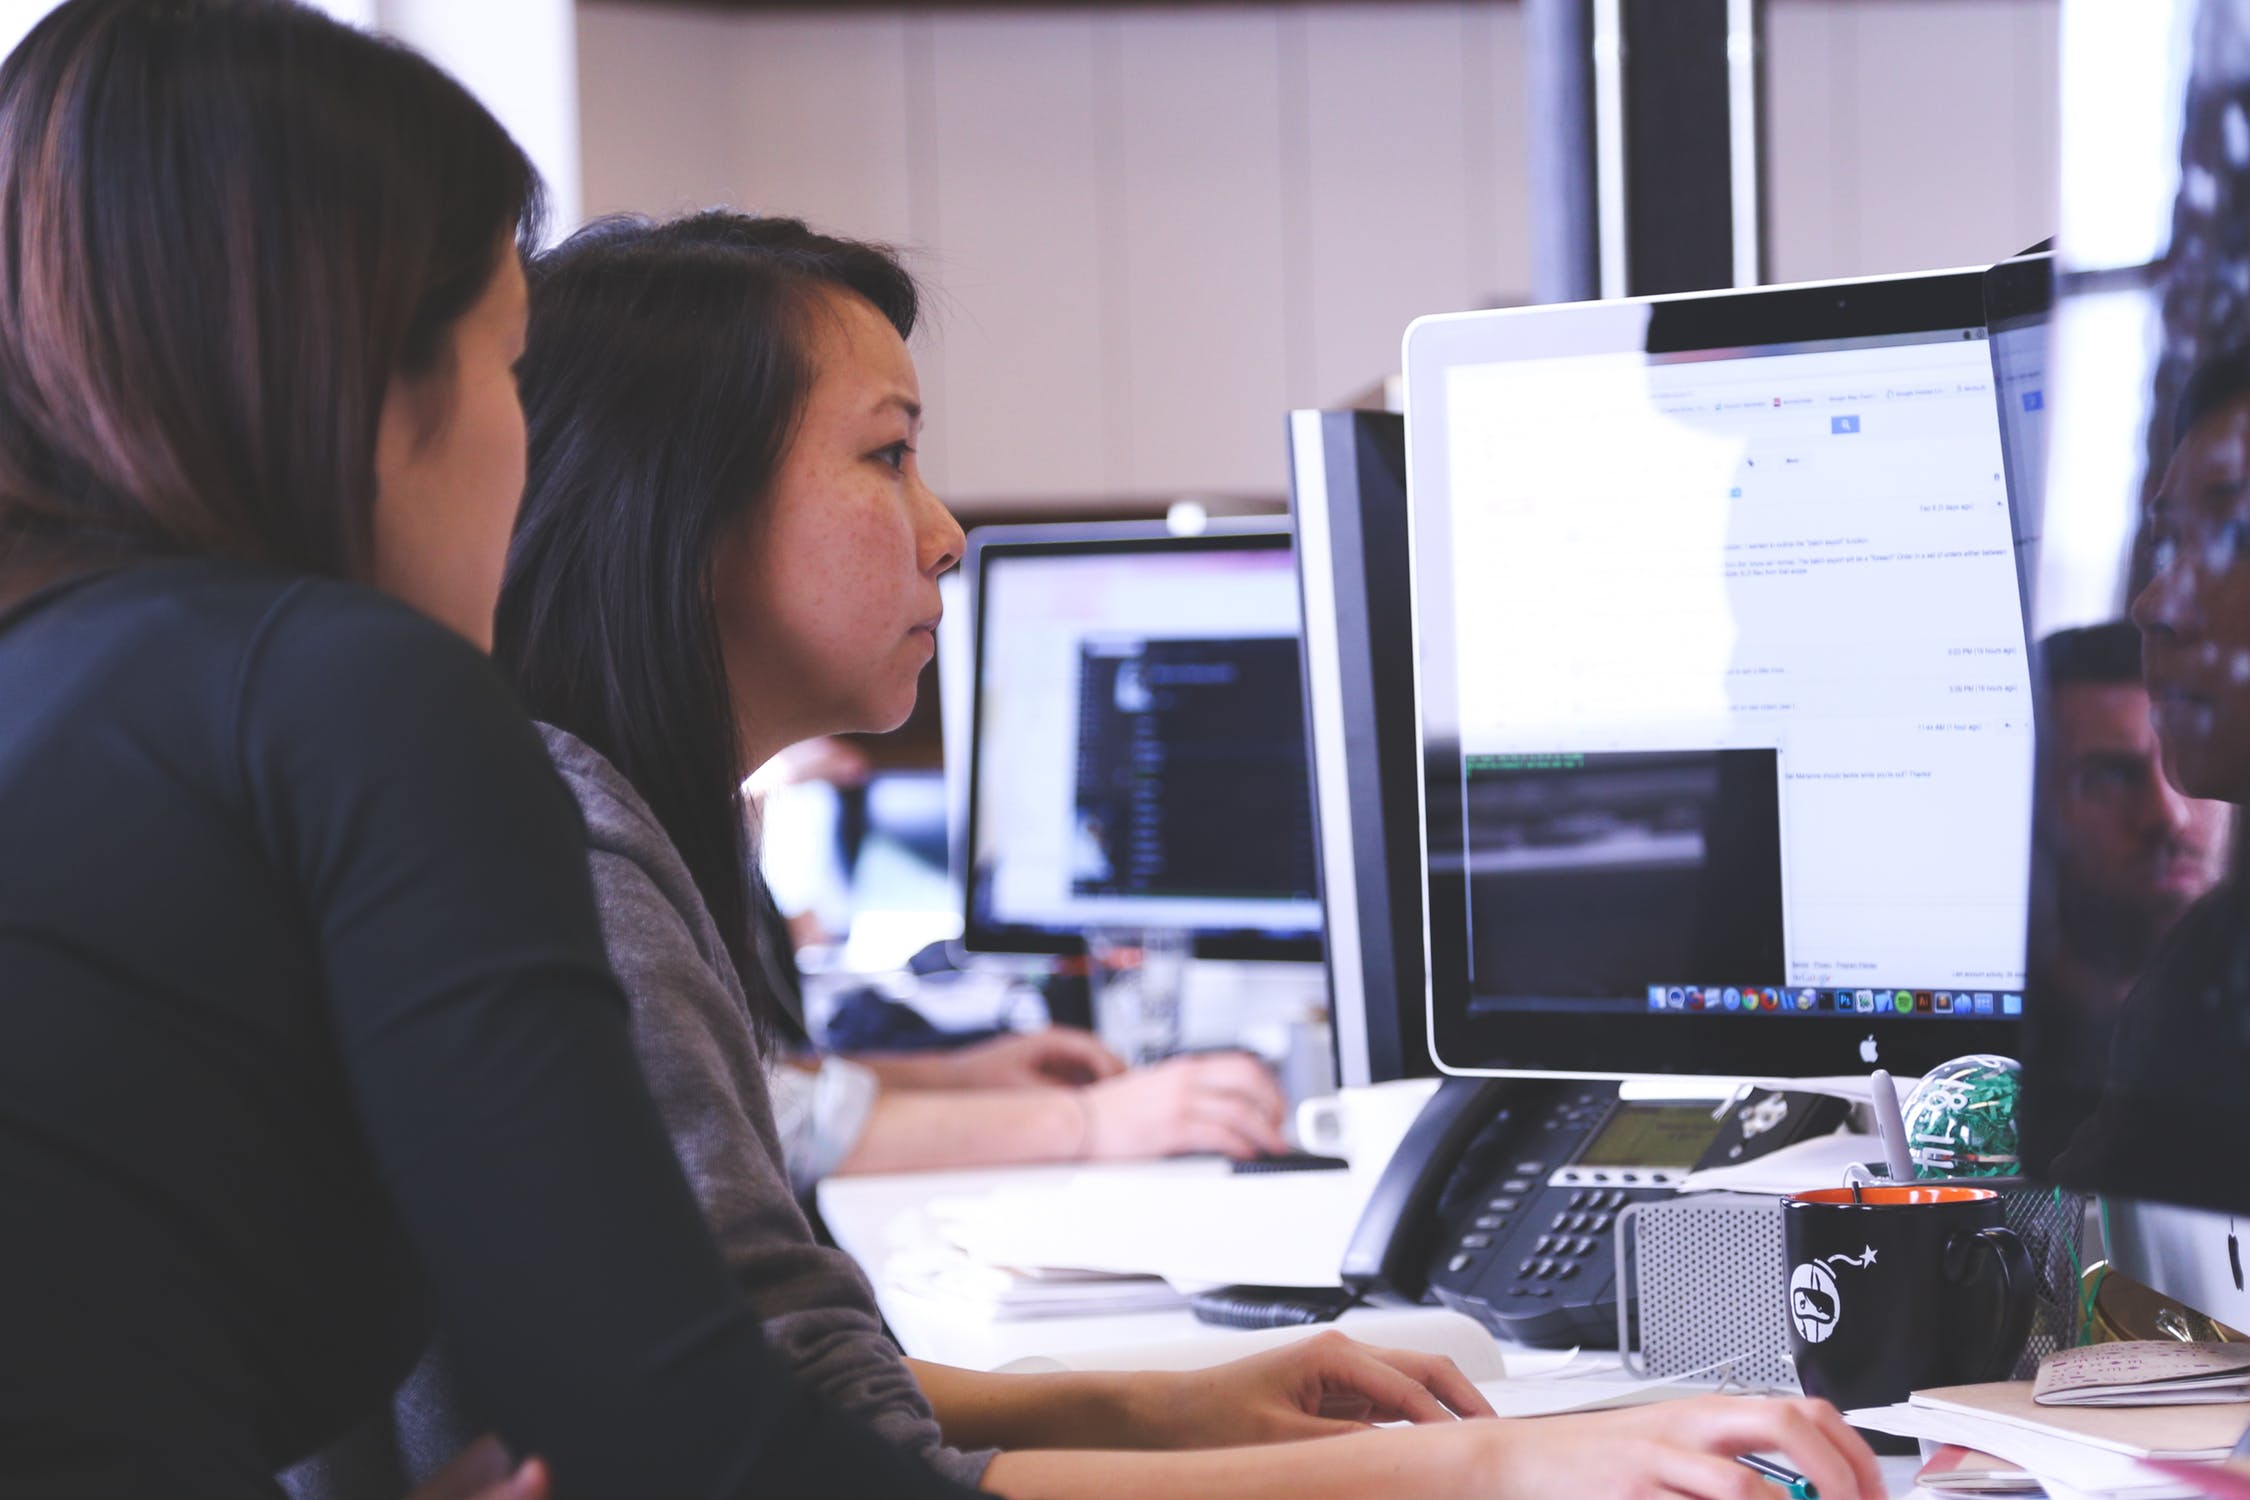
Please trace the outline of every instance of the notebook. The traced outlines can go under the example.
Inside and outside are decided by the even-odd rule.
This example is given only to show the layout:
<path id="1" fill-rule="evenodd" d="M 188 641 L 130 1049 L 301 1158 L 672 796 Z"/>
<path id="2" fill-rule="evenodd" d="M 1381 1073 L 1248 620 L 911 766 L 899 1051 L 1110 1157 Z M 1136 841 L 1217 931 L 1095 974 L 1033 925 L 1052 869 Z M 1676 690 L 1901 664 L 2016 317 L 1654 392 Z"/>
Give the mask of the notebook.
<path id="1" fill-rule="evenodd" d="M 2132 1406 L 2240 1402 L 2250 1399 L 2250 1344 L 2189 1343 L 2161 1340 L 2106 1343 L 2057 1351 L 2043 1360 L 2034 1386 L 2034 1399 L 2043 1406 Z"/>
<path id="2" fill-rule="evenodd" d="M 2026 1430 L 2063 1436 L 2084 1444 L 2136 1458 L 2215 1460 L 2227 1457 L 2250 1422 L 2250 1401 L 2210 1404 L 2121 1407 L 2043 1406 L 2035 1401 L 2030 1380 L 1939 1388 L 1911 1394 L 1909 1406 L 1958 1413 Z"/>

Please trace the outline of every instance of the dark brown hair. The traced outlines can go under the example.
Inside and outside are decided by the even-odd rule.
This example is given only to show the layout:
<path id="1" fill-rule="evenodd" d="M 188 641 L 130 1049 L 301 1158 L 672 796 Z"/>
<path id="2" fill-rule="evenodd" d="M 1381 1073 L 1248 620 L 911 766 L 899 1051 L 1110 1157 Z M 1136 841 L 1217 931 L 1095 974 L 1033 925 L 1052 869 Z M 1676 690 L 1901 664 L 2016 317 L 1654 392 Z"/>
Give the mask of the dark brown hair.
<path id="1" fill-rule="evenodd" d="M 767 499 L 813 383 L 816 323 L 835 294 L 865 299 L 905 338 L 913 333 L 920 299 L 913 278 L 886 247 L 821 235 L 797 220 L 712 211 L 662 223 L 627 216 L 596 222 L 532 263 L 529 338 L 520 370 L 529 434 L 529 477 L 496 617 L 495 655 L 536 717 L 572 732 L 606 757 L 644 797 L 680 853 L 752 995 L 758 995 L 753 913 L 763 894 L 751 879 L 740 782 L 745 774 L 712 593 L 713 551 L 730 528 Z"/>
<path id="2" fill-rule="evenodd" d="M 385 395 L 394 378 L 444 372 L 451 325 L 484 294 L 511 228 L 527 243 L 539 223 L 539 181 L 521 149 L 460 85 L 415 52 L 350 28 L 291 0 L 70 0 L 45 17 L 0 68 L 0 596 L 11 553 L 168 553 L 239 557 L 341 578 L 365 578 L 370 564 L 376 438 Z"/>

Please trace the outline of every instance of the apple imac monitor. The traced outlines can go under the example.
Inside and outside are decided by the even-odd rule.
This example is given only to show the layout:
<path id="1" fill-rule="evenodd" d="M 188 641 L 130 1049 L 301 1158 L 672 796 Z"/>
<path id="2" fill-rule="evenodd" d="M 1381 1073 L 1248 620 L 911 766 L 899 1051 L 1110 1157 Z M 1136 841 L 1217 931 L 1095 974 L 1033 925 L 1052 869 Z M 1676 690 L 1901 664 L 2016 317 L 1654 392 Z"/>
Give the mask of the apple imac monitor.
<path id="1" fill-rule="evenodd" d="M 2250 1217 L 2250 1177 L 2240 1155 L 2250 1136 L 2250 899 L 2239 820 L 2250 795 L 2250 124 L 2250 19 L 2239 6 L 2160 0 L 2125 18 L 2075 4 L 2064 11 L 2063 210 L 2049 348 L 2051 413 L 2032 623 L 2039 650 L 2041 792 L 2032 935 L 2053 948 L 2035 968 L 2025 1076 L 2025 1163 L 2064 1186 L 2102 1194 L 2113 1265 L 2226 1324 L 2250 1329 L 2242 1229 Z M 2104 670 L 2082 669 L 2088 639 L 2115 640 Z"/>
<path id="2" fill-rule="evenodd" d="M 1200 535 L 1175 535 L 1159 524 L 982 528 L 971 535 L 966 557 L 974 614 L 969 796 L 964 841 L 964 946 L 973 952 L 1040 953 L 1079 952 L 1088 929 L 1185 928 L 1202 957 L 1317 961 L 1320 917 L 1306 754 L 1297 586 L 1287 525 L 1278 521 L 1214 523 Z"/>
<path id="3" fill-rule="evenodd" d="M 1395 412 L 1303 409 L 1290 414 L 1291 500 L 1304 623 L 1305 693 L 1321 876 L 1320 884 L 1338 1078 L 1346 1087 L 1431 1075 L 1423 1001 L 1418 733 L 1415 710 L 1403 418 Z"/>
<path id="4" fill-rule="evenodd" d="M 1424 821 L 1431 1049 L 1445 1071 L 1806 1076 L 1885 1067 L 1907 1074 L 1969 1052 L 2014 1052 L 2022 1012 L 2033 745 L 2024 619 L 1978 270 L 1425 318 L 1404 340 Z"/>

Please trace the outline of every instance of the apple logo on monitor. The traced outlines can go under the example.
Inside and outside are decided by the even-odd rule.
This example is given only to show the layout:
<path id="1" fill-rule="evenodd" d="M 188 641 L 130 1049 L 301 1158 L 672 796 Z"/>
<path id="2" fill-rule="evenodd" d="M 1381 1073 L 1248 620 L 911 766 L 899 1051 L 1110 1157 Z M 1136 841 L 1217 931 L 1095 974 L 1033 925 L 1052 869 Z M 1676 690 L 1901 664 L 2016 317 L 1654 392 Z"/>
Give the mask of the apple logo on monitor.
<path id="1" fill-rule="evenodd" d="M 1862 1062 L 1871 1066 L 1879 1062 L 1879 1050 L 1876 1038 L 1872 1034 L 1863 1039 L 1859 1046 L 1859 1051 Z"/>

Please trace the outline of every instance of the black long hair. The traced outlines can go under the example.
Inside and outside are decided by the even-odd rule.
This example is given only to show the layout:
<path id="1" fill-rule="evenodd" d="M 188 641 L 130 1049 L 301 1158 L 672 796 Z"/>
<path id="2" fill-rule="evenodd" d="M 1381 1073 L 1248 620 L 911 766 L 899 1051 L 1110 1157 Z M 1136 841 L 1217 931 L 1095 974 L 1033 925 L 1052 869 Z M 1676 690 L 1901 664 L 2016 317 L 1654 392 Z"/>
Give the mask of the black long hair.
<path id="1" fill-rule="evenodd" d="M 371 565 L 376 436 L 385 395 L 395 378 L 445 372 L 452 326 L 490 284 L 512 227 L 523 246 L 538 238 L 540 183 L 526 156 L 466 90 L 423 57 L 289 0 L 69 0 L 39 22 L 0 68 L 0 570 L 28 551 L 226 555 L 363 581 Z"/>
<path id="2" fill-rule="evenodd" d="M 711 574 L 715 548 L 730 529 L 766 501 L 815 378 L 811 338 L 828 296 L 844 292 L 870 302 L 904 338 L 913 332 L 919 300 L 914 280 L 888 248 L 816 234 L 798 220 L 713 211 L 661 223 L 625 216 L 592 224 L 532 263 L 530 334 L 520 373 L 529 434 L 528 481 L 496 618 L 495 655 L 536 717 L 572 733 L 605 756 L 647 801 L 685 862 L 739 971 L 755 972 L 754 884 L 740 783 L 748 771 L 720 648 Z"/>

